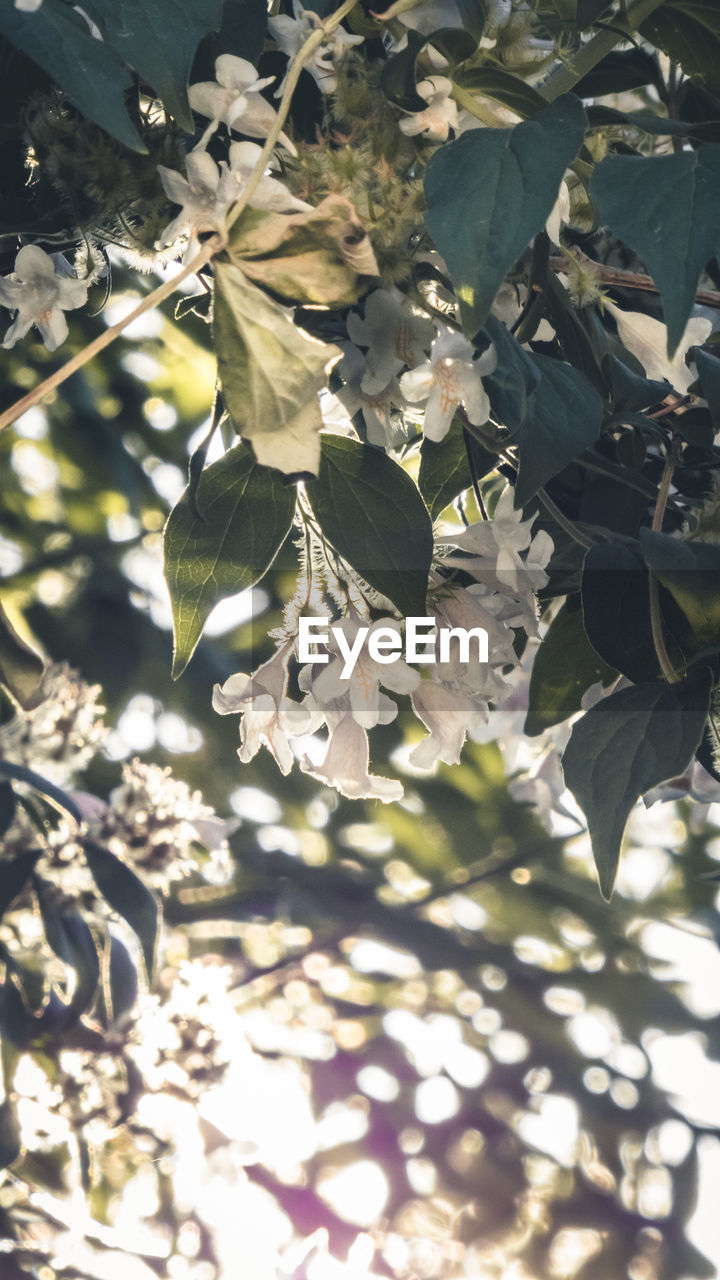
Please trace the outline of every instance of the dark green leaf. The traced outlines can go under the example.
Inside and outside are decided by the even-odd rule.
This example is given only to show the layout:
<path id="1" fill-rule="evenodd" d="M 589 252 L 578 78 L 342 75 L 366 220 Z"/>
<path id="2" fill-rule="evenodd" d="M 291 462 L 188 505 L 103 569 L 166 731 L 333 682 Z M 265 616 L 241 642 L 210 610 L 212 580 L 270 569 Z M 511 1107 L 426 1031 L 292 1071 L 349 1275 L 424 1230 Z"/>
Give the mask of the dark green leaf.
<path id="1" fill-rule="evenodd" d="M 515 499 L 517 506 L 524 506 L 544 484 L 593 443 L 599 437 L 603 408 L 599 394 L 585 377 L 570 365 L 537 354 L 534 359 L 542 378 L 529 400 L 525 420 L 513 439 L 518 447 L 520 463 Z"/>
<path id="2" fill-rule="evenodd" d="M 664 51 L 672 61 L 679 63 L 686 75 L 711 93 L 720 94 L 720 8 L 715 0 L 667 0 L 650 15 L 640 27 L 642 36 Z"/>
<path id="3" fill-rule="evenodd" d="M 3 859 L 0 863 L 0 919 L 30 879 L 40 855 L 40 850 L 29 850 L 12 859 Z"/>
<path id="4" fill-rule="evenodd" d="M 9 1101 L 4 1101 L 0 1106 L 0 1169 L 5 1169 L 15 1161 L 22 1152 L 22 1144 L 20 1134 L 20 1127 L 13 1107 Z"/>
<path id="5" fill-rule="evenodd" d="M 634 681 L 641 681 L 660 673 L 655 656 L 650 625 L 649 576 L 639 544 L 628 539 L 598 544 L 590 548 L 585 559 L 582 583 L 582 601 L 585 630 L 592 646 L 606 663 Z"/>
<path id="6" fill-rule="evenodd" d="M 72 816 L 79 826 L 82 822 L 83 818 L 77 805 L 70 795 L 50 781 L 23 765 L 18 765 L 0 758 L 0 778 L 5 778 L 26 783 L 57 806 Z"/>
<path id="7" fill-rule="evenodd" d="M 714 256 L 720 244 L 720 231 L 717 224 L 717 209 L 720 204 L 720 145 L 707 145 L 696 150 L 654 157 L 608 156 L 595 170 L 591 184 L 591 194 L 597 205 L 601 218 L 619 238 L 632 248 L 645 263 L 661 293 L 668 332 L 668 354 L 672 356 L 681 339 L 693 307 L 700 273 L 708 259 Z"/>
<path id="8" fill-rule="evenodd" d="M 193 120 L 187 99 L 187 84 L 196 49 L 201 38 L 219 27 L 222 7 L 221 0 L 86 0 L 84 7 L 101 30 L 104 42 L 114 47 L 120 55 L 160 97 L 167 112 L 187 132 L 193 132 Z"/>
<path id="9" fill-rule="evenodd" d="M 109 986 L 112 1020 L 116 1022 L 132 1009 L 138 997 L 138 974 L 126 946 L 117 938 L 110 934 L 109 945 L 110 949 L 109 962 Z"/>
<path id="10" fill-rule="evenodd" d="M 523 118 L 530 118 L 547 108 L 547 100 L 534 88 L 518 77 L 500 68 L 488 67 L 478 67 L 459 72 L 456 79 L 459 86 L 497 101 Z"/>
<path id="11" fill-rule="evenodd" d="M 38 690 L 45 665 L 40 655 L 20 637 L 0 602 L 0 682 L 22 708 L 28 708 Z"/>
<path id="12" fill-rule="evenodd" d="M 142 153 L 146 149 L 129 117 L 124 94 L 133 88 L 133 81 L 120 56 L 111 45 L 92 36 L 85 19 L 61 0 L 46 0 L 36 12 L 22 13 L 11 2 L 0 5 L 0 31 L 10 42 L 40 65 L 56 82 L 79 111 L 129 148 Z"/>
<path id="13" fill-rule="evenodd" d="M 663 401 L 671 390 L 670 384 L 666 380 L 660 381 L 649 380 L 632 370 L 622 361 L 608 352 L 603 358 L 602 369 L 608 380 L 614 409 L 618 412 L 623 411 L 631 413 Z"/>
<path id="14" fill-rule="evenodd" d="M 586 815 L 602 896 L 609 901 L 616 876 L 622 838 L 627 818 L 637 799 L 661 783 L 682 774 L 693 757 L 701 739 L 708 712 L 711 683 L 710 673 L 704 670 L 679 684 L 647 683 L 620 690 L 598 703 L 575 725 L 563 758 L 564 779 Z"/>
<path id="15" fill-rule="evenodd" d="M 115 856 L 93 842 L 85 841 L 84 848 L 88 866 L 100 892 L 110 907 L 125 920 L 135 933 L 140 943 L 148 976 L 151 980 L 154 971 L 159 922 L 159 908 L 155 897 L 130 867 Z"/>
<path id="16" fill-rule="evenodd" d="M 211 81 L 215 78 L 215 61 L 222 53 L 233 52 L 256 65 L 263 50 L 267 26 L 268 9 L 265 0 L 223 0 L 220 26 L 218 31 L 207 36 L 202 40 L 192 69 L 191 82 Z"/>
<path id="17" fill-rule="evenodd" d="M 533 665 L 529 690 L 529 706 L 524 728 L 526 734 L 533 736 L 566 719 L 581 709 L 581 700 L 588 688 L 599 681 L 607 686 L 618 676 L 618 672 L 606 664 L 589 643 L 584 627 L 579 603 L 575 600 L 564 605 L 551 624 L 537 652 Z"/>
<path id="18" fill-rule="evenodd" d="M 635 48 L 625 51 L 610 51 L 575 87 L 575 92 L 583 99 L 600 97 L 641 87 L 647 84 L 662 85 L 663 81 L 656 56 L 641 48 Z"/>
<path id="19" fill-rule="evenodd" d="M 695 359 L 700 386 L 703 397 L 707 400 L 714 427 L 720 430 L 720 359 L 717 355 L 698 349 L 695 354 Z"/>
<path id="20" fill-rule="evenodd" d="M 0 782 L 0 839 L 4 837 L 15 815 L 16 805 L 16 798 L 11 783 L 7 782 Z"/>
<path id="21" fill-rule="evenodd" d="M 555 331 L 565 359 L 585 375 L 603 396 L 606 390 L 600 368 L 600 361 L 603 349 L 602 342 L 606 341 L 604 331 L 594 332 L 590 315 L 586 312 L 580 312 L 572 305 L 567 291 L 552 272 L 548 278 L 545 294 L 545 305 L 547 318 Z"/>
<path id="22" fill-rule="evenodd" d="M 34 883 L 40 909 L 47 943 L 59 958 L 69 967 L 75 971 L 76 978 L 75 987 L 64 1013 L 63 1021 L 82 1015 L 96 996 L 100 975 L 99 957 L 91 931 L 79 912 L 55 904 L 54 888 L 36 876 Z"/>
<path id="23" fill-rule="evenodd" d="M 693 123 L 642 113 L 627 113 L 600 105 L 587 108 L 588 120 L 591 128 L 605 129 L 609 126 L 618 126 L 634 128 L 653 136 L 691 137 L 700 141 L 717 141 L 720 137 L 720 120 L 707 122 Z"/>
<path id="24" fill-rule="evenodd" d="M 467 443 L 461 423 L 455 418 L 447 435 L 439 444 L 424 438 L 420 452 L 419 488 L 433 519 L 437 518 L 445 507 L 459 494 L 472 486 L 472 476 L 468 455 L 468 446 L 472 453 L 477 479 L 482 478 L 497 466 L 497 455 L 483 448 L 478 441 L 469 438 Z"/>
<path id="25" fill-rule="evenodd" d="M 483 380 L 494 415 L 501 424 L 514 431 L 522 425 L 526 415 L 529 398 L 539 383 L 541 375 L 537 366 L 504 325 L 494 317 L 490 317 L 485 326 L 485 332 L 495 347 L 497 362 L 496 370 Z"/>
<path id="26" fill-rule="evenodd" d="M 173 676 L 177 678 L 185 668 L 199 640 L 208 615 L 218 601 L 254 585 L 268 569 L 291 528 L 296 498 L 295 489 L 284 485 L 279 471 L 257 465 L 249 447 L 240 443 L 202 473 L 196 491 L 197 508 L 201 518 L 192 510 L 187 490 L 169 516 L 164 538 L 164 564 L 173 610 L 174 636 Z"/>
<path id="27" fill-rule="evenodd" d="M 416 71 L 416 60 L 427 42 L 427 37 L 410 29 L 407 33 L 407 43 L 405 49 L 389 58 L 383 64 L 380 79 L 381 88 L 388 100 L 407 111 L 420 111 L 426 109 L 427 103 L 416 91 L 417 76 Z"/>
<path id="28" fill-rule="evenodd" d="M 640 541 L 648 566 L 671 594 L 687 618 L 695 635 L 702 646 L 720 646 L 720 546 L 693 540 L 684 540 L 643 528 L 640 532 Z"/>
<path id="29" fill-rule="evenodd" d="M 427 584 L 433 549 L 432 526 L 428 512 L 414 483 L 404 470 L 382 451 L 350 439 L 327 435 L 323 439 L 319 477 L 308 482 L 306 488 L 312 508 L 324 535 L 342 558 L 372 587 L 390 599 L 402 615 L 424 616 Z"/>
<path id="30" fill-rule="evenodd" d="M 569 93 L 543 109 L 532 119 L 508 130 L 474 129 L 438 150 L 429 162 L 424 183 L 427 202 L 426 224 L 437 248 L 445 260 L 458 298 L 464 330 L 473 337 L 487 320 L 493 300 L 507 272 L 545 222 L 555 202 L 563 175 L 582 144 L 586 119 L 580 100 Z"/>

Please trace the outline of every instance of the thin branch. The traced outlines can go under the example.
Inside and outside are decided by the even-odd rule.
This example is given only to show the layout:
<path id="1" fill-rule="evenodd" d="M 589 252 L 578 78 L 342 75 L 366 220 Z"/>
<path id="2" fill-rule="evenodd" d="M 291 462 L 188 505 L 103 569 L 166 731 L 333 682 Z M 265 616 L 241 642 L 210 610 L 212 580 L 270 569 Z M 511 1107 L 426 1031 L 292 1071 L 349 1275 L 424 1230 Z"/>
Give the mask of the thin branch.
<path id="1" fill-rule="evenodd" d="M 575 250 L 575 255 L 591 266 L 601 283 L 622 288 L 635 289 L 659 294 L 659 290 L 649 275 L 634 272 L 601 264 Z M 714 308 L 720 308 L 720 292 L 700 289 L 696 292 L 695 299 L 697 303 Z M 568 261 L 565 257 L 551 256 L 549 260 L 549 268 L 555 272 L 565 273 L 568 269 Z"/>

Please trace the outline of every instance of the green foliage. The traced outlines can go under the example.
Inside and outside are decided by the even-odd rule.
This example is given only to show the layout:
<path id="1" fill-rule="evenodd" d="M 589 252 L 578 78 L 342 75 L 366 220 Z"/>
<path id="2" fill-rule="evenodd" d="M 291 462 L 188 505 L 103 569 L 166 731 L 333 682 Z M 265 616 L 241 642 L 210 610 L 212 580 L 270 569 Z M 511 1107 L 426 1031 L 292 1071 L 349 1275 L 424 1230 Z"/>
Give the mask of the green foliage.
<path id="1" fill-rule="evenodd" d="M 647 18 L 640 29 L 644 37 L 659 47 L 674 61 L 678 62 L 684 71 L 693 81 L 714 94 L 720 94 L 720 15 L 714 0 L 665 0 L 661 7 Z"/>
<path id="2" fill-rule="evenodd" d="M 418 486 L 433 519 L 437 518 L 450 502 L 469 487 L 469 471 L 474 470 L 475 480 L 481 479 L 494 469 L 497 464 L 497 455 L 486 449 L 455 418 L 445 439 L 438 443 L 426 439 L 422 442 Z"/>
<path id="3" fill-rule="evenodd" d="M 542 486 L 595 441 L 599 435 L 603 406 L 599 395 L 584 376 L 567 364 L 538 355 L 534 359 L 542 377 L 528 401 L 526 417 L 515 437 L 520 451 L 520 467 L 515 492 L 517 506 L 526 506 Z"/>
<path id="4" fill-rule="evenodd" d="M 604 662 L 588 641 L 578 600 L 567 601 L 556 615 L 545 634 L 534 662 L 529 689 L 528 711 L 525 723 L 525 732 L 531 736 L 540 734 L 546 729 L 567 719 L 580 710 L 583 696 L 592 685 L 600 681 L 605 687 L 616 679 L 618 673 Z"/>
<path id="5" fill-rule="evenodd" d="M 123 862 L 111 853 L 91 841 L 86 841 L 83 846 L 88 866 L 102 896 L 111 908 L 128 923 L 140 942 L 147 975 L 151 981 L 155 970 L 160 914 L 157 901 L 139 877 Z M 114 998 L 113 1009 L 117 1005 Z"/>
<path id="6" fill-rule="evenodd" d="M 280 472 L 257 464 L 249 447 L 240 443 L 202 473 L 192 504 L 188 489 L 170 515 L 164 534 L 164 563 L 173 609 L 174 635 L 173 677 L 181 675 L 195 650 L 210 611 L 221 599 L 253 585 L 263 576 L 275 558 L 291 527 L 295 506 L 295 488 L 283 485 Z"/>
<path id="7" fill-rule="evenodd" d="M 37 691 L 44 667 L 41 656 L 19 636 L 10 619 L 0 602 L 0 683 L 21 706 L 27 706 Z"/>
<path id="8" fill-rule="evenodd" d="M 578 153 L 584 135 L 585 114 L 580 100 L 566 94 L 528 121 L 509 130 L 472 130 L 434 154 L 428 166 L 425 182 L 427 205 L 426 224 L 440 253 L 444 257 L 457 295 L 464 329 L 472 338 L 484 324 L 504 276 L 551 213 L 565 170 Z"/>
<path id="9" fill-rule="evenodd" d="M 99 27 L 104 41 L 114 47 L 126 63 L 135 68 L 142 79 L 151 87 L 181 128 L 190 133 L 193 129 L 192 116 L 187 99 L 187 84 L 197 46 L 202 37 L 219 27 L 223 0 L 87 0 L 86 11 Z M 168 42 L 167 32 L 172 30 L 174 38 Z"/>
<path id="10" fill-rule="evenodd" d="M 656 157 L 609 156 L 595 170 L 590 188 L 601 217 L 619 237 L 632 247 L 646 264 L 661 292 L 668 333 L 668 355 L 673 355 L 681 339 L 691 312 L 701 269 L 719 249 L 718 233 L 712 212 L 720 199 L 720 146 L 707 145 L 696 150 Z M 678 243 L 686 247 L 681 255 L 675 250 Z"/>
<path id="11" fill-rule="evenodd" d="M 433 549 L 432 527 L 428 513 L 411 479 L 381 451 L 367 448 L 354 440 L 325 436 L 323 440 L 320 467 L 317 478 L 306 483 L 307 495 L 323 536 L 369 586 L 387 596 L 403 615 L 424 616 L 429 572 Z"/>
<path id="12" fill-rule="evenodd" d="M 664 683 L 640 684 L 614 693 L 589 710 L 575 726 L 562 760 L 565 778 L 587 818 L 601 891 L 606 900 L 610 900 L 616 876 L 622 836 L 629 813 L 638 799 L 655 786 L 684 772 L 699 745 L 708 713 L 711 682 L 710 672 L 706 670 L 673 686 Z"/>
<path id="13" fill-rule="evenodd" d="M 323 423 L 316 395 L 325 382 L 325 368 L 339 354 L 334 347 L 320 343 L 295 326 L 289 316 L 261 291 L 252 285 L 238 267 L 218 263 L 216 270 L 214 334 L 218 360 L 218 371 L 227 412 L 239 436 L 252 443 L 257 461 L 288 473 L 317 472 L 319 457 L 318 433 Z"/>

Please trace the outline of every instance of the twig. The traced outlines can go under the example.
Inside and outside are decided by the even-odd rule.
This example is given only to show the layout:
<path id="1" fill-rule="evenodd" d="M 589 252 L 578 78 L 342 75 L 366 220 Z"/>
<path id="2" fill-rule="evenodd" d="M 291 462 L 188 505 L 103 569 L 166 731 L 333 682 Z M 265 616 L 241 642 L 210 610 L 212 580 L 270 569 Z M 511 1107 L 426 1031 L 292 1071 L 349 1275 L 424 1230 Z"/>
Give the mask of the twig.
<path id="1" fill-rule="evenodd" d="M 0 432 L 8 427 L 19 417 L 59 386 L 109 345 L 136 319 L 169 297 L 183 280 L 194 274 L 209 261 L 224 243 L 222 237 L 215 236 L 208 240 L 199 253 L 175 276 L 153 291 L 126 316 L 105 331 L 0 415 Z"/>

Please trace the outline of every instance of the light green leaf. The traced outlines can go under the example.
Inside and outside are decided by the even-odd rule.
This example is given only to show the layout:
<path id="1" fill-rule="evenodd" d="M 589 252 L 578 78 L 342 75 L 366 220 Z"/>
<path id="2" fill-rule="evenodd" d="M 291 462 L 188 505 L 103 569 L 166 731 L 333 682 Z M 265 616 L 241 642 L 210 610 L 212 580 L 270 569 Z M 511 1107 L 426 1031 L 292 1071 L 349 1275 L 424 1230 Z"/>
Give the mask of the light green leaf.
<path id="1" fill-rule="evenodd" d="M 197 46 L 202 37 L 220 26 L 222 6 L 221 0 L 87 0 L 83 7 L 101 30 L 104 42 L 114 47 L 120 55 L 160 97 L 167 112 L 188 132 L 193 132 L 193 120 L 187 98 L 187 84 Z"/>
<path id="2" fill-rule="evenodd" d="M 40 684 L 45 665 L 40 655 L 23 640 L 16 630 L 0 602 L 0 682 L 20 706 L 26 708 L 30 706 Z"/>
<path id="3" fill-rule="evenodd" d="M 94 842 L 86 841 L 84 845 L 86 861 L 100 893 L 110 907 L 128 923 L 140 942 L 148 978 L 153 979 L 160 916 L 158 904 L 154 896 L 133 870 L 117 857 Z"/>
<path id="4" fill-rule="evenodd" d="M 605 686 L 618 676 L 617 671 L 607 665 L 591 646 L 583 625 L 582 612 L 577 603 L 571 605 L 568 601 L 561 609 L 552 622 L 537 652 L 532 669 L 529 691 L 529 703 L 524 732 L 530 736 L 534 736 L 561 722 L 581 709 L 581 698 L 592 685 L 600 680 Z"/>
<path id="5" fill-rule="evenodd" d="M 681 340 L 694 303 L 700 272 L 720 246 L 717 212 L 720 202 L 720 145 L 708 144 L 696 150 L 655 157 L 609 156 L 595 169 L 590 187 L 591 196 L 597 205 L 601 220 L 643 260 L 661 293 L 667 330 L 667 355 L 672 356 Z"/>
<path id="6" fill-rule="evenodd" d="M 686 75 L 709 92 L 716 95 L 720 94 L 720 7 L 715 0 L 666 0 L 639 28 L 642 36 L 661 49 L 675 62 L 679 63 Z"/>
<path id="7" fill-rule="evenodd" d="M 294 325 L 289 313 L 250 283 L 238 267 L 222 262 L 215 263 L 215 304 L 214 331 L 219 374 L 227 410 L 237 433 L 252 443 L 257 461 L 287 473 L 317 473 L 320 455 L 319 432 L 323 424 L 317 394 L 327 381 L 326 370 L 341 354 L 335 346 L 318 342 Z"/>
<path id="8" fill-rule="evenodd" d="M 433 551 L 432 526 L 428 512 L 414 483 L 404 470 L 380 450 L 347 438 L 325 435 L 322 440 L 322 455 L 318 477 L 307 484 L 307 496 L 324 535 L 342 558 L 372 587 L 390 599 L 404 616 L 424 616 L 428 577 Z"/>
<path id="9" fill-rule="evenodd" d="M 527 121 L 508 130 L 474 129 L 437 151 L 428 164 L 425 181 L 427 205 L 426 224 L 436 246 L 445 261 L 460 304 L 461 319 L 466 332 L 473 338 L 485 322 L 504 276 L 548 218 L 565 171 L 582 145 L 586 118 L 581 101 L 568 93 Z"/>
<path id="10" fill-rule="evenodd" d="M 295 488 L 283 485 L 279 472 L 257 464 L 249 447 L 239 444 L 203 472 L 196 490 L 197 514 L 190 502 L 187 489 L 169 516 L 164 537 L 164 566 L 172 604 L 174 631 L 173 678 L 179 677 L 195 650 L 210 611 L 219 600 L 248 588 L 258 581 L 270 566 L 291 527 L 296 501 Z"/>
<path id="11" fill-rule="evenodd" d="M 281 214 L 247 208 L 233 227 L 230 242 L 230 252 L 234 262 L 241 266 L 244 275 L 288 303 L 338 308 L 353 304 L 367 291 L 371 278 L 378 276 L 378 268 L 368 236 L 349 200 L 337 194 L 326 197 L 317 207 L 306 212 Z"/>
<path id="12" fill-rule="evenodd" d="M 0 33 L 47 72 L 82 114 L 97 124 L 124 145 L 140 153 L 146 150 L 130 118 L 125 101 L 125 93 L 133 88 L 132 77 L 118 54 L 109 44 L 93 37 L 84 18 L 61 0 L 46 0 L 36 12 L 22 13 L 8 0 L 0 5 Z"/>
<path id="13" fill-rule="evenodd" d="M 710 701 L 711 674 L 706 669 L 679 684 L 654 683 L 640 684 L 616 692 L 595 705 L 575 726 L 563 757 L 564 779 L 586 815 L 601 892 L 607 901 L 611 896 L 618 865 L 622 837 L 627 819 L 637 799 L 661 783 L 682 774 L 691 761 L 702 737 Z"/>
<path id="14" fill-rule="evenodd" d="M 520 463 L 515 493 L 516 506 L 524 506 L 548 480 L 597 440 L 601 427 L 603 404 L 599 394 L 583 374 L 562 361 L 536 355 L 534 360 L 541 373 L 541 380 L 528 401 L 526 417 L 521 427 L 513 436 L 518 447 Z"/>
<path id="15" fill-rule="evenodd" d="M 459 494 L 472 486 L 472 473 L 468 456 L 468 448 L 474 461 L 476 478 L 481 478 L 494 469 L 498 461 L 498 456 L 487 450 L 470 436 L 465 440 L 462 424 L 456 418 L 444 439 L 438 443 L 424 439 L 421 446 L 418 482 L 419 488 L 433 519 L 437 518 L 445 507 Z"/>

